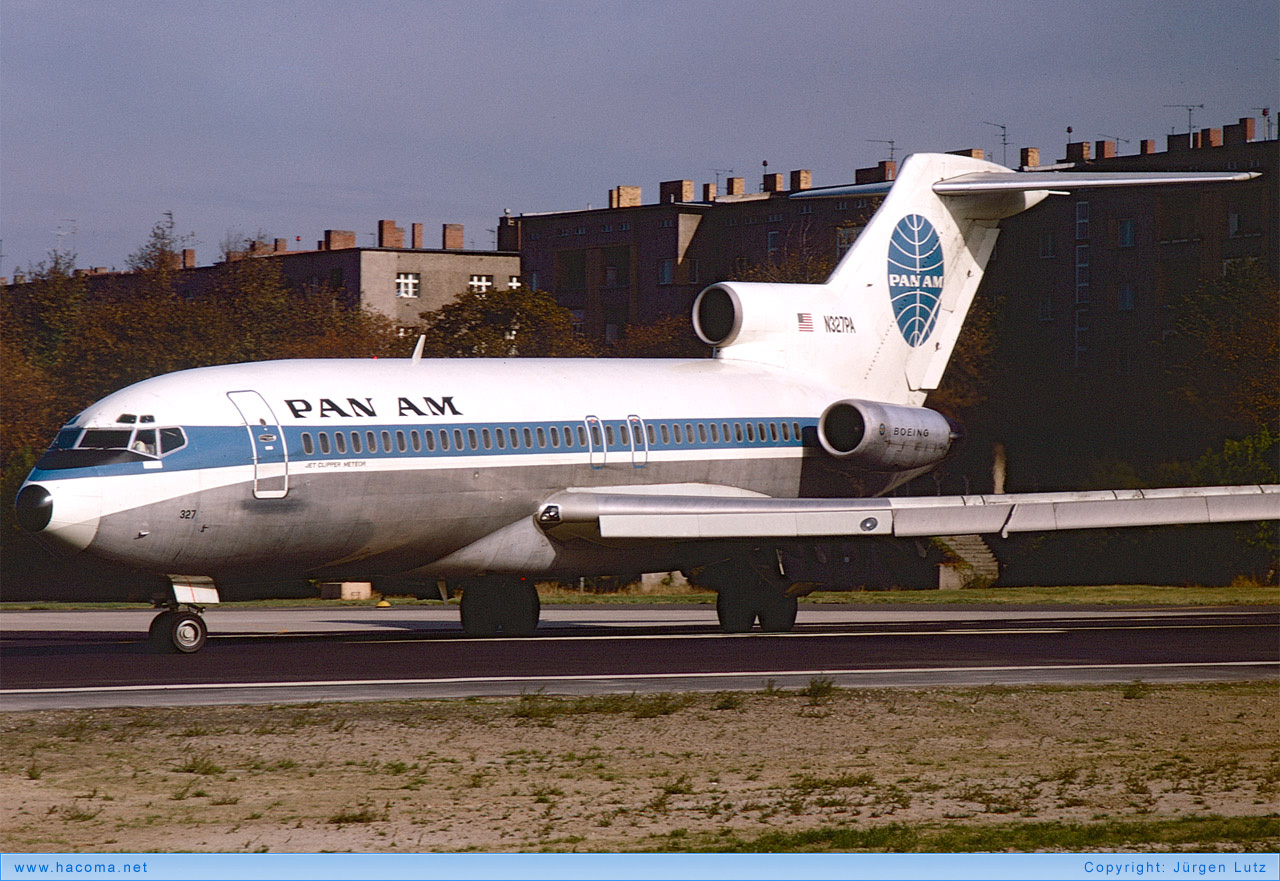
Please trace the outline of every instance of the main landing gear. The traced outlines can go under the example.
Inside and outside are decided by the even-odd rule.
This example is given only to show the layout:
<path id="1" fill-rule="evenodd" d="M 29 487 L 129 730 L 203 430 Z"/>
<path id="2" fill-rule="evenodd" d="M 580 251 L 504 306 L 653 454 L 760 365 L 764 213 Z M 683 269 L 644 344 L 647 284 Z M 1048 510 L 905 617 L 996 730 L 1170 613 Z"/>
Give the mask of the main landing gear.
<path id="1" fill-rule="evenodd" d="M 201 649 L 207 640 L 207 627 L 202 616 L 203 608 L 194 606 L 185 606 L 173 605 L 158 614 L 153 620 L 149 629 L 149 641 L 159 651 L 165 653 L 193 653 Z"/>
<path id="2" fill-rule="evenodd" d="M 463 590 L 460 601 L 461 620 L 464 632 L 469 636 L 494 636 L 500 631 L 507 636 L 524 637 L 534 635 L 540 615 L 540 603 L 535 584 L 531 581 L 514 578 L 484 578 L 465 581 L 458 586 Z"/>
<path id="3" fill-rule="evenodd" d="M 757 620 L 763 632 L 787 632 L 793 629 L 797 616 L 798 602 L 796 597 L 787 593 L 789 581 L 783 574 L 776 553 L 767 549 L 755 549 L 747 555 L 720 565 L 714 575 L 713 585 L 717 590 L 717 616 L 721 630 L 727 633 L 745 633 L 751 631 Z"/>

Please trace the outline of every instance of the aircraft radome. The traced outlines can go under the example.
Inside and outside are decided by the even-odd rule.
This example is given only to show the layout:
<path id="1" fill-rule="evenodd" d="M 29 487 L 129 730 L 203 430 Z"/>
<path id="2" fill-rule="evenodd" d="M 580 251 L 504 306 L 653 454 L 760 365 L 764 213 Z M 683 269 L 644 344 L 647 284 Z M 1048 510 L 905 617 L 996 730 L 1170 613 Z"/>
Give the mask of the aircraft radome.
<path id="1" fill-rule="evenodd" d="M 790 630 L 798 609 L 778 554 L 866 536 L 918 536 L 1272 519 L 1280 516 L 1280 486 L 887 499 L 883 494 L 937 466 L 953 450 L 960 429 L 922 402 L 937 387 L 998 235 L 998 222 L 1058 191 L 1094 187 L 1223 182 L 1253 177 L 1234 173 L 1132 174 L 1017 173 L 993 163 L 952 155 L 918 154 L 908 158 L 894 184 L 806 191 L 808 198 L 888 189 L 880 209 L 825 283 L 812 285 L 726 282 L 702 290 L 692 310 L 696 331 L 717 355 L 703 360 L 420 359 L 274 361 L 187 370 L 142 381 L 99 400 L 65 424 L 15 500 L 20 524 L 52 547 L 169 576 L 172 586 L 150 631 L 161 648 L 196 652 L 207 639 L 201 607 L 219 600 L 219 585 L 272 578 L 387 580 L 462 588 L 461 615 L 466 634 L 531 634 L 540 616 L 534 580 L 708 566 L 723 630 Z"/>

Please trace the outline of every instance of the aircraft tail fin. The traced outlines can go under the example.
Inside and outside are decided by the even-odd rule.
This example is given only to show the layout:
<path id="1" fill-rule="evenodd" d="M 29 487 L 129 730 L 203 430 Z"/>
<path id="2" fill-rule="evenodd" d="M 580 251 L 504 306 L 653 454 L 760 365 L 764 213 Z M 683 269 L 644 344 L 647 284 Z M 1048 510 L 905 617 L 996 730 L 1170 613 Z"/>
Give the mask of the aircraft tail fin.
<path id="1" fill-rule="evenodd" d="M 1019 173 L 983 160 L 948 154 L 915 154 L 907 159 L 879 209 L 823 285 L 723 282 L 703 290 L 694 306 L 694 326 L 703 340 L 719 348 L 719 358 L 787 367 L 826 380 L 843 394 L 888 403 L 918 405 L 939 383 L 998 237 L 1000 220 L 1032 207 L 1050 194 L 1079 188 L 1223 182 L 1257 176 L 1249 173 Z M 885 191 L 886 184 L 806 190 L 792 198 L 863 195 Z"/>

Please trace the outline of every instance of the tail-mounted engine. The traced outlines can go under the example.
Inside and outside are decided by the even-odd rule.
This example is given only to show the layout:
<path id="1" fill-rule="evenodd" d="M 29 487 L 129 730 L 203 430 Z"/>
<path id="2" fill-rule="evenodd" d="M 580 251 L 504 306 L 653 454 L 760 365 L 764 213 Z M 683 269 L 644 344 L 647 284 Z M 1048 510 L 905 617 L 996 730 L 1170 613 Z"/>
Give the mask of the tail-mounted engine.
<path id="1" fill-rule="evenodd" d="M 843 400 L 829 406 L 820 417 L 818 432 L 820 444 L 833 457 L 877 471 L 901 471 L 930 466 L 942 461 L 962 435 L 960 427 L 941 414 L 925 408 L 856 400 Z"/>

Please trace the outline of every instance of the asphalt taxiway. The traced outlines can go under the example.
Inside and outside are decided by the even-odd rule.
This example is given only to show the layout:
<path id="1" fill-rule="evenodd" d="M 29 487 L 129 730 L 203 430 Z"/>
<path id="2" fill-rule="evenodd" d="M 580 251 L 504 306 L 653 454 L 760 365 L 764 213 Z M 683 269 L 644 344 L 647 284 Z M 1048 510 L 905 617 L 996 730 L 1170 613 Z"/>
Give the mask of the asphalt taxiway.
<path id="1" fill-rule="evenodd" d="M 196 655 L 159 655 L 145 640 L 152 610 L 8 611 L 0 613 L 0 711 L 50 708 L 431 698 L 518 694 L 522 692 L 581 693 L 753 689 L 802 686 L 819 676 L 843 687 L 904 687 L 1280 679 L 1280 607 L 1157 608 L 802 605 L 796 629 L 789 634 L 721 634 L 711 605 L 546 605 L 538 635 L 529 639 L 463 638 L 456 608 L 437 606 L 262 608 L 211 608 L 206 614 L 211 639 Z"/>

